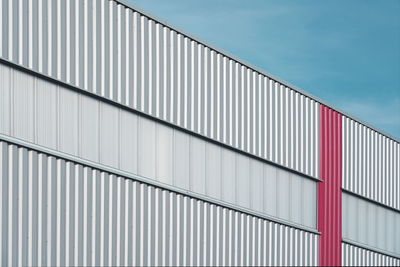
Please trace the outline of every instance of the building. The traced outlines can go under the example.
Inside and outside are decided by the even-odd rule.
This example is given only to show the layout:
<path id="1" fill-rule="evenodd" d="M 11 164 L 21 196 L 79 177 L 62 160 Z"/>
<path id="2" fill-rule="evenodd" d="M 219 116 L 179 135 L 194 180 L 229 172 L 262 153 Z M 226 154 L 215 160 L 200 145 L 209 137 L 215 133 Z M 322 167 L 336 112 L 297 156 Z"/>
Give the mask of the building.
<path id="1" fill-rule="evenodd" d="M 173 27 L 122 0 L 85 1 L 81 0 L 65 1 L 38 0 L 30 1 L 0 0 L 0 223 L 0 265 L 325 265 L 400 265 L 400 141 L 377 130 L 297 88 Z"/>

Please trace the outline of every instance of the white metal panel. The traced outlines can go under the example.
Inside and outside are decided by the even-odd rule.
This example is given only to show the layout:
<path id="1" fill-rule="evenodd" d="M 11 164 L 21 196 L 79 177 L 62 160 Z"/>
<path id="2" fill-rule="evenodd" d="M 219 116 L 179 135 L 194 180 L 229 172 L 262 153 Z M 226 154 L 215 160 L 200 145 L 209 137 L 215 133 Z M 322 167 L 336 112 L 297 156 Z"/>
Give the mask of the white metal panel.
<path id="1" fill-rule="evenodd" d="M 2 221 L 0 231 L 2 238 L 1 265 L 49 265 L 53 266 L 76 265 L 110 265 L 114 266 L 127 265 L 155 265 L 159 266 L 184 265 L 225 266 L 229 264 L 250 266 L 259 265 L 318 265 L 318 235 L 283 225 L 217 204 L 121 176 L 102 170 L 83 165 L 1 141 L 0 145 L 1 201 L 1 218 L 8 218 Z M 30 212 L 31 208 L 38 212 Z"/>
<path id="2" fill-rule="evenodd" d="M 295 180 L 300 180 L 303 185 L 302 196 L 304 199 L 302 202 L 302 218 L 301 223 L 309 226 L 315 228 L 317 227 L 317 205 L 318 201 L 317 188 L 317 184 L 309 180 L 304 179 L 297 175 L 292 175 L 291 183 Z M 293 212 L 294 207 L 291 207 L 291 212 Z"/>
<path id="3" fill-rule="evenodd" d="M 21 72 L 14 70 L 12 73 L 12 81 L 13 85 L 12 96 L 13 101 L 12 110 L 13 135 L 18 138 L 34 142 L 34 103 L 35 87 L 32 86 L 33 82 L 33 77 L 26 75 L 20 75 Z"/>
<path id="4" fill-rule="evenodd" d="M 277 189 L 277 169 L 272 166 L 268 165 L 264 165 L 264 180 L 265 180 L 264 184 L 265 190 L 264 188 L 265 193 L 264 195 L 265 205 L 264 203 L 265 212 L 274 216 L 277 216 L 277 205 L 276 201 L 278 192 L 277 193 L 276 187 Z"/>
<path id="5" fill-rule="evenodd" d="M 156 127 L 156 123 L 152 121 L 143 118 L 139 118 L 139 138 L 140 142 L 138 142 L 139 152 L 137 153 L 141 156 L 138 157 L 138 171 L 139 175 L 152 179 L 155 179 L 155 173 L 156 151 L 155 143 Z"/>
<path id="6" fill-rule="evenodd" d="M 78 136 L 80 135 L 79 130 L 79 118 L 80 110 L 79 99 L 79 95 L 71 91 L 67 90 L 59 90 L 59 96 L 59 100 L 58 111 L 58 117 L 59 123 L 58 130 L 59 150 L 73 155 L 78 155 L 79 140 Z"/>
<path id="7" fill-rule="evenodd" d="M 80 153 L 81 157 L 89 159 L 96 162 L 99 162 L 100 138 L 100 126 L 99 112 L 100 106 L 100 102 L 92 98 L 82 95 L 80 97 L 81 119 L 80 117 L 80 135 L 81 149 Z"/>
<path id="8" fill-rule="evenodd" d="M 291 220 L 297 221 L 301 221 L 304 213 L 302 202 L 302 198 L 303 194 L 300 192 L 302 192 L 306 193 L 302 187 L 302 180 L 300 179 L 291 179 L 290 185 L 290 189 L 288 197 L 290 196 L 291 204 Z"/>
<path id="9" fill-rule="evenodd" d="M 277 201 L 276 199 L 277 207 L 277 216 L 286 220 L 290 220 L 290 196 L 286 193 L 289 193 L 290 185 L 290 173 L 287 172 L 282 170 L 278 170 L 277 173 Z"/>
<path id="10" fill-rule="evenodd" d="M 190 179 L 189 150 L 189 145 L 190 137 L 186 134 L 174 130 L 174 156 L 173 160 L 174 164 L 174 172 L 173 177 L 175 186 L 189 190 L 190 188 L 189 183 Z"/>
<path id="11" fill-rule="evenodd" d="M 262 163 L 256 160 L 251 160 L 250 167 L 250 174 L 249 181 L 251 185 L 251 208 L 259 212 L 263 212 L 264 208 L 263 204 L 264 204 L 263 198 L 264 188 L 263 165 Z"/>
<path id="12" fill-rule="evenodd" d="M 0 130 L 6 134 L 10 134 L 11 124 L 11 102 L 12 104 L 11 97 L 12 97 L 10 89 L 11 89 L 11 68 L 10 68 L 2 66 L 0 68 L 0 84 L 1 82 L 0 91 Z"/>
<path id="13" fill-rule="evenodd" d="M 242 155 L 238 155 L 236 158 L 237 172 L 237 180 L 236 178 L 237 184 L 237 199 L 236 201 L 238 205 L 245 207 L 250 208 L 250 185 L 249 181 L 250 171 L 250 159 Z"/>
<path id="14" fill-rule="evenodd" d="M 206 170 L 205 166 L 206 162 L 206 142 L 197 138 L 191 138 L 190 143 L 190 162 L 191 170 L 190 174 L 191 188 L 192 190 L 201 194 L 206 194 L 206 185 L 205 181 L 206 177 Z"/>
<path id="15" fill-rule="evenodd" d="M 138 161 L 138 116 L 130 112 L 124 110 L 120 110 L 120 156 L 121 154 L 120 161 L 120 168 L 125 171 L 133 173 L 137 173 L 138 169 L 137 163 Z"/>
<path id="16" fill-rule="evenodd" d="M 57 120 L 58 91 L 57 86 L 49 82 L 42 80 L 36 80 L 37 85 L 36 87 L 37 93 L 36 91 L 37 96 L 35 106 L 35 119 L 37 120 L 35 130 L 36 130 L 35 134 L 38 144 L 51 148 L 56 149 L 57 147 Z"/>
<path id="17" fill-rule="evenodd" d="M 217 199 L 221 199 L 221 192 L 222 188 L 221 179 L 221 147 L 214 144 L 207 143 L 206 146 L 206 194 Z"/>
<path id="18" fill-rule="evenodd" d="M 119 120 L 120 116 L 119 114 L 119 110 L 114 108 L 107 104 L 103 103 L 99 103 L 100 105 L 99 109 L 100 115 L 99 124 L 99 132 L 101 132 L 100 136 L 101 140 L 99 141 L 100 151 L 100 163 L 117 168 L 119 168 L 120 157 L 119 152 L 119 143 L 120 137 L 118 136 L 120 131 L 119 126 L 120 121 Z"/>
<path id="19" fill-rule="evenodd" d="M 236 196 L 237 192 L 236 183 L 236 167 L 235 160 L 236 158 L 235 153 L 229 150 L 225 149 L 223 149 L 221 153 L 222 153 L 221 167 L 222 189 L 222 200 L 226 201 L 230 203 L 235 203 Z"/>
<path id="20" fill-rule="evenodd" d="M 174 149 L 173 144 L 174 146 L 174 141 L 173 137 L 174 131 L 169 127 L 162 125 L 158 125 L 157 136 L 156 145 L 157 143 L 157 167 L 158 165 L 157 172 L 157 180 L 164 183 L 169 184 L 173 184 L 173 167 L 174 157 L 173 153 Z"/>

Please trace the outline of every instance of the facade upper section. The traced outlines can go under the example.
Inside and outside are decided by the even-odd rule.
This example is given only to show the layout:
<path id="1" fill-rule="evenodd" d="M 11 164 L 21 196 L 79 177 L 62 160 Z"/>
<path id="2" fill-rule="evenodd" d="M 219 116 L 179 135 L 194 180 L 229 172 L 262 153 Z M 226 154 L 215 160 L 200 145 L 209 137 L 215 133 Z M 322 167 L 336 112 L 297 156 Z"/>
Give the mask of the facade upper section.
<path id="1" fill-rule="evenodd" d="M 27 1 L 15 1 L 3 0 L 1 7 L 2 16 L 0 57 L 38 72 L 140 111 L 259 157 L 287 167 L 313 177 L 318 177 L 319 130 L 318 102 L 291 89 L 283 84 L 188 37 L 115 1 L 54 1 L 44 0 L 34 5 Z"/>
<path id="2" fill-rule="evenodd" d="M 321 101 L 278 79 L 242 62 L 227 54 L 169 26 L 165 23 L 120 1 L 113 0 L 91 1 L 76 0 L 70 1 L 53 1 L 49 0 L 27 1 L 1 0 L 0 5 L 0 59 L 10 62 L 131 109 L 146 114 L 240 151 L 274 163 L 311 177 L 320 178 L 320 105 Z M 343 120 L 343 188 L 396 209 L 400 208 L 399 142 L 345 116 Z"/>

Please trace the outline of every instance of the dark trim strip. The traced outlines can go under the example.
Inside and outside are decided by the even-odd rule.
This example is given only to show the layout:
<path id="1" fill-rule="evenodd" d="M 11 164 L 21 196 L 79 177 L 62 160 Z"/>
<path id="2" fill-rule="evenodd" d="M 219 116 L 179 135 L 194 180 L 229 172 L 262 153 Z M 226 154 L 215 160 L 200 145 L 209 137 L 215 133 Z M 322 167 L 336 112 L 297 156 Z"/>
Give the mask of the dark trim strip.
<path id="1" fill-rule="evenodd" d="M 182 189 L 147 178 L 126 172 L 110 167 L 105 166 L 88 160 L 83 159 L 57 151 L 40 146 L 21 140 L 8 136 L 0 134 L 0 140 L 15 145 L 40 152 L 52 156 L 96 169 L 126 178 L 141 182 L 167 190 L 188 196 L 208 203 L 213 204 L 260 218 L 264 219 L 311 233 L 318 235 L 321 235 L 317 230 L 281 219 L 270 216 L 265 214 L 241 207 L 202 195 L 195 193 L 191 191 Z"/>
<path id="2" fill-rule="evenodd" d="M 78 87 L 48 76 L 33 70 L 25 68 L 24 66 L 0 58 L 0 62 L 6 65 L 14 68 L 21 71 L 64 87 L 71 90 L 75 91 L 87 96 L 94 98 L 98 100 L 112 105 L 125 110 L 136 114 L 156 122 L 173 128 L 183 132 L 219 146 L 260 161 L 280 168 L 299 175 L 305 178 L 310 179 L 316 182 L 322 182 L 319 178 L 309 175 L 279 164 L 249 153 L 239 149 L 220 142 L 212 139 L 201 134 L 194 132 L 182 127 L 155 117 L 122 104 L 115 101 L 98 95 Z"/>
<path id="3" fill-rule="evenodd" d="M 360 195 L 346 189 L 342 188 L 342 192 L 346 194 L 348 194 L 358 198 L 366 201 L 370 203 L 372 203 L 379 206 L 393 211 L 400 214 L 400 210 L 397 209 L 389 206 L 385 204 L 379 202 L 366 197 Z"/>

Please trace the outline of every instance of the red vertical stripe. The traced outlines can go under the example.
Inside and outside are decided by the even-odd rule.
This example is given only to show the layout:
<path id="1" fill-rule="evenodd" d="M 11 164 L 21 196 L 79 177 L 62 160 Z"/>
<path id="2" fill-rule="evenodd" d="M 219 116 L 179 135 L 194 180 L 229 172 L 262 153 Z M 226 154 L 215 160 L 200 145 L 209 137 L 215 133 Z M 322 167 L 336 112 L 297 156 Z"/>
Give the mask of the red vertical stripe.
<path id="1" fill-rule="evenodd" d="M 342 227 L 342 201 L 341 197 L 342 175 L 342 116 L 338 113 L 322 105 L 320 107 L 320 178 L 324 181 L 318 184 L 318 229 L 321 233 L 320 246 L 320 266 L 341 266 L 341 249 Z"/>

